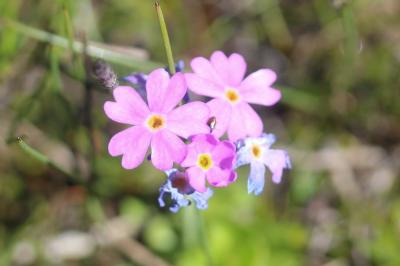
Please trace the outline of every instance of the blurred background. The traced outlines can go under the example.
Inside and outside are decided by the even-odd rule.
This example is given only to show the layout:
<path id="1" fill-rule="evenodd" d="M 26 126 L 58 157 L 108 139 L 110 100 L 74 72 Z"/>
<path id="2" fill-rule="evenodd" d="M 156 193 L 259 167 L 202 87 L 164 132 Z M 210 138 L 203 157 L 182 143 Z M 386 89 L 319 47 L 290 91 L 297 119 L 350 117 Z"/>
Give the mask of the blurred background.
<path id="1" fill-rule="evenodd" d="M 148 162 L 131 172 L 121 168 L 119 159 L 107 155 L 108 139 L 124 127 L 107 119 L 102 108 L 104 101 L 112 98 L 110 91 L 93 79 L 91 71 L 95 57 L 108 61 L 120 78 L 136 71 L 147 73 L 153 68 L 166 65 L 166 58 L 153 2 L 149 0 L 44 0 L 38 1 L 0 0 L 0 265 L 212 265 L 259 265 L 323 265 L 327 266 L 400 265 L 400 2 L 396 0 L 241 0 L 170 0 L 161 2 L 169 29 L 175 58 L 184 60 L 187 66 L 193 56 L 209 57 L 213 50 L 242 53 L 248 61 L 248 72 L 265 67 L 274 69 L 279 76 L 276 86 L 283 91 L 282 101 L 273 107 L 256 109 L 264 119 L 266 132 L 274 133 L 279 138 L 273 147 L 288 150 L 292 160 L 293 170 L 285 171 L 282 185 L 273 185 L 268 176 L 264 192 L 258 197 L 247 194 L 247 168 L 241 169 L 238 181 L 225 189 L 216 189 L 207 210 L 197 214 L 192 207 L 174 214 L 157 206 L 158 188 L 165 180 L 164 174 L 154 170 Z"/>

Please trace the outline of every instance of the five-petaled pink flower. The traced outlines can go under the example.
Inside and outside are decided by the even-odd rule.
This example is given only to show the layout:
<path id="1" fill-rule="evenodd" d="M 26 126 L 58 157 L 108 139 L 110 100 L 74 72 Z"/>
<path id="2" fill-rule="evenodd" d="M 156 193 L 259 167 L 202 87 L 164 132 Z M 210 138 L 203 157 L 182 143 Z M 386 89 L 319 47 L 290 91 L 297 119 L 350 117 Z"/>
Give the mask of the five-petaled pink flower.
<path id="1" fill-rule="evenodd" d="M 192 137 L 192 141 L 188 146 L 187 156 L 181 164 L 182 167 L 189 167 L 186 171 L 191 186 L 196 190 L 200 192 L 206 192 L 206 178 L 208 183 L 217 187 L 222 187 L 226 186 L 235 180 L 237 176 L 233 169 L 235 162 L 235 147 L 230 141 L 218 141 L 212 134 L 202 134 Z"/>
<path id="2" fill-rule="evenodd" d="M 178 73 L 170 78 L 168 73 L 163 69 L 155 69 L 148 77 L 146 85 L 147 98 L 148 106 L 135 90 L 128 86 L 120 86 L 115 89 L 113 93 L 116 102 L 109 101 L 105 103 L 104 108 L 105 112 L 109 118 L 117 122 L 132 125 L 134 125 L 118 133 L 111 138 L 108 148 L 109 152 L 112 156 L 117 156 L 122 155 L 122 166 L 127 169 L 131 169 L 136 167 L 143 162 L 149 146 L 151 146 L 151 159 L 154 166 L 162 171 L 173 168 L 173 162 L 180 163 L 185 157 L 188 149 L 184 143 L 178 136 L 185 138 L 197 134 L 210 132 L 207 123 L 209 116 L 209 109 L 206 104 L 199 102 L 192 102 L 175 108 L 185 95 L 187 88 L 183 74 Z"/>
<path id="3" fill-rule="evenodd" d="M 210 108 L 211 116 L 215 116 L 217 122 L 213 134 L 217 137 L 221 137 L 227 130 L 229 138 L 232 142 L 247 136 L 256 137 L 260 136 L 263 130 L 263 124 L 260 118 L 248 103 L 258 104 L 268 106 L 275 104 L 280 99 L 281 95 L 280 91 L 270 87 L 276 79 L 276 73 L 269 69 L 261 69 L 251 74 L 243 80 L 247 68 L 246 63 L 241 55 L 235 53 L 227 57 L 222 51 L 216 51 L 211 56 L 210 61 L 202 57 L 194 58 L 191 62 L 191 66 L 194 73 L 185 74 L 186 79 L 189 89 L 198 94 L 215 98 L 207 103 Z"/>

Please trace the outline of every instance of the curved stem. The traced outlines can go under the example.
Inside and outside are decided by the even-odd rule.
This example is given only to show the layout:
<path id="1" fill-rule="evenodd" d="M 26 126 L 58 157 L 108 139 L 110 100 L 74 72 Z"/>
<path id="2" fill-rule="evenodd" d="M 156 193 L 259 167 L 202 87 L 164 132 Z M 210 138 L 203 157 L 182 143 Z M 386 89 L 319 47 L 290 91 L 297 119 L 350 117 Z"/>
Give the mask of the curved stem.
<path id="1" fill-rule="evenodd" d="M 54 169 L 65 176 L 66 177 L 72 180 L 78 181 L 78 178 L 66 171 L 62 168 L 49 159 L 47 156 L 32 147 L 23 140 L 23 137 L 18 137 L 14 140 L 9 142 L 17 141 L 16 142 L 19 146 L 24 152 L 38 161 L 44 164 L 49 166 L 49 167 Z"/>

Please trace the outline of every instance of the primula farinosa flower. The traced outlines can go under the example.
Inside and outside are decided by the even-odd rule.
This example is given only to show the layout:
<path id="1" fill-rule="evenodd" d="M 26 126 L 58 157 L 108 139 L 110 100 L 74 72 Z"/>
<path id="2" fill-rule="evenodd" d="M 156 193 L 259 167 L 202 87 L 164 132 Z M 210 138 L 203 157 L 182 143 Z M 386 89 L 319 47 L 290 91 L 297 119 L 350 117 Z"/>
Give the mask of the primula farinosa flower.
<path id="1" fill-rule="evenodd" d="M 192 135 L 209 132 L 209 128 L 207 124 L 209 117 L 209 109 L 206 104 L 199 102 L 193 102 L 174 108 L 180 102 L 187 91 L 185 80 L 183 74 L 179 73 L 170 78 L 168 73 L 163 69 L 157 69 L 149 74 L 146 84 L 147 100 L 148 106 L 135 90 L 128 86 L 119 86 L 113 92 L 116 102 L 109 101 L 105 103 L 104 108 L 105 112 L 109 118 L 117 122 L 132 125 L 132 126 L 114 135 L 110 141 L 108 147 L 109 153 L 113 156 L 117 156 L 122 155 L 122 166 L 127 169 L 131 169 L 136 167 L 141 164 L 147 152 L 149 146 L 151 146 L 151 159 L 154 166 L 159 169 L 164 170 L 171 169 L 174 162 L 180 163 L 184 158 L 186 154 L 186 146 L 182 140 L 178 137 L 187 138 Z"/>
<path id="2" fill-rule="evenodd" d="M 143 99 L 146 99 L 146 83 L 148 76 L 148 75 L 138 72 L 136 72 L 122 78 L 122 80 L 131 84 L 137 91 Z M 182 72 L 184 68 L 184 64 L 183 60 L 180 60 L 175 64 L 176 72 Z M 186 92 L 182 100 L 183 103 L 188 103 L 190 99 L 189 100 L 188 92 Z M 166 66 L 165 70 L 169 72 L 168 66 L 167 68 Z"/>
<path id="3" fill-rule="evenodd" d="M 270 146 L 277 140 L 273 134 L 262 134 L 261 137 L 255 138 L 245 138 L 237 153 L 235 168 L 246 164 L 250 164 L 250 171 L 248 181 L 248 192 L 258 195 L 263 191 L 265 180 L 265 167 L 268 167 L 272 174 L 272 181 L 275 183 L 280 183 L 282 175 L 283 169 L 291 167 L 290 161 L 286 151 L 280 150 L 270 149 Z"/>
<path id="4" fill-rule="evenodd" d="M 211 186 L 221 187 L 226 186 L 236 179 L 236 173 L 232 170 L 235 162 L 235 147 L 230 141 L 220 141 L 210 134 L 200 134 L 191 138 L 191 142 L 188 146 L 187 156 L 181 164 L 182 167 L 189 167 L 186 171 L 189 180 L 189 184 L 196 190 L 200 192 L 206 192 L 206 179 Z"/>
<path id="5" fill-rule="evenodd" d="M 248 103 L 271 106 L 280 100 L 281 92 L 271 87 L 276 78 L 275 72 L 269 69 L 262 69 L 255 72 L 243 79 L 247 68 L 246 63 L 241 55 L 235 53 L 227 57 L 222 51 L 216 51 L 211 56 L 210 60 L 201 57 L 194 58 L 191 62 L 191 67 L 194 73 L 189 73 L 185 75 L 189 89 L 198 94 L 215 98 L 207 103 L 210 108 L 211 115 L 216 117 L 217 124 L 213 134 L 219 138 L 227 131 L 230 140 L 235 141 L 246 136 L 257 137 L 263 132 L 263 124 L 260 118 Z"/>
<path id="6" fill-rule="evenodd" d="M 190 205 L 191 201 L 194 201 L 198 209 L 206 209 L 208 206 L 208 199 L 213 195 L 213 191 L 210 189 L 208 187 L 204 193 L 196 191 L 189 185 L 187 174 L 180 172 L 176 169 L 172 169 L 167 171 L 166 172 L 168 178 L 165 184 L 160 187 L 160 194 L 158 200 L 160 207 L 166 206 L 165 199 L 169 196 L 171 200 L 171 204 L 169 208 L 171 212 L 176 212 L 182 207 Z"/>

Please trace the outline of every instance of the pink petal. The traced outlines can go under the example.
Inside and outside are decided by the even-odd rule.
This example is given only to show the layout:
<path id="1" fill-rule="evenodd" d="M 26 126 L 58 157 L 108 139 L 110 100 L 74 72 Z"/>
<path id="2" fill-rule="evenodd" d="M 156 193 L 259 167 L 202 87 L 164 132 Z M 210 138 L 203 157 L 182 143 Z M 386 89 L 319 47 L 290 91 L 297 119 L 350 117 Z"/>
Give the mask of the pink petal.
<path id="1" fill-rule="evenodd" d="M 283 171 L 283 169 L 288 168 L 290 168 L 290 162 L 289 157 L 286 152 L 287 151 L 281 150 L 276 150 L 273 149 L 266 151 L 263 156 L 263 161 L 265 165 L 269 168 L 272 173 L 272 181 L 275 183 L 280 183 Z"/>
<path id="2" fill-rule="evenodd" d="M 232 169 L 234 162 L 236 153 L 235 152 L 235 147 L 231 142 L 227 141 L 223 141 L 219 143 L 218 143 L 212 152 L 212 157 L 214 164 L 223 169 Z"/>
<path id="3" fill-rule="evenodd" d="M 189 179 L 189 183 L 196 191 L 201 192 L 206 192 L 205 179 L 205 174 L 201 169 L 196 166 L 195 166 L 186 170 L 187 175 Z"/>
<path id="4" fill-rule="evenodd" d="M 197 159 L 198 159 L 198 155 L 202 153 L 211 153 L 212 151 L 218 143 L 218 141 L 213 135 L 209 134 L 199 134 L 201 135 L 196 135 L 191 139 L 191 143 L 187 146 L 187 154 L 184 160 L 181 164 L 182 167 L 188 167 L 196 165 Z"/>
<path id="5" fill-rule="evenodd" d="M 168 112 L 172 110 L 175 106 L 177 106 L 184 96 L 187 91 L 187 87 L 185 79 L 183 74 L 181 73 L 175 73 L 177 74 L 173 75 L 169 82 L 169 84 L 166 92 L 165 93 L 165 97 L 162 109 L 163 112 Z"/>
<path id="6" fill-rule="evenodd" d="M 250 171 L 248 179 L 248 193 L 254 193 L 255 195 L 259 195 L 263 191 L 265 183 L 265 167 L 263 163 L 256 161 L 252 161 L 250 165 Z"/>
<path id="7" fill-rule="evenodd" d="M 157 169 L 164 170 L 170 170 L 173 166 L 173 162 L 181 163 L 186 155 L 186 146 L 181 139 L 169 131 L 167 130 L 161 130 L 154 135 L 151 144 L 151 159 L 153 164 Z"/>
<path id="8" fill-rule="evenodd" d="M 243 56 L 239 55 L 241 54 L 234 53 L 229 57 L 230 75 L 229 84 L 233 86 L 239 86 L 242 81 L 246 71 L 247 66 Z"/>
<path id="9" fill-rule="evenodd" d="M 243 57 L 236 53 L 232 54 L 228 59 L 223 52 L 219 51 L 215 51 L 211 56 L 210 60 L 215 70 L 222 79 L 225 85 L 229 85 L 234 87 L 239 86 L 241 81 L 242 81 L 246 71 L 246 63 Z"/>
<path id="10" fill-rule="evenodd" d="M 121 123 L 130 124 L 134 125 L 139 124 L 144 120 L 149 113 L 149 110 L 143 100 L 137 92 L 132 88 L 128 86 L 120 86 L 114 89 L 113 94 L 116 102 L 107 101 L 104 105 L 104 110 L 107 116 L 114 121 Z"/>
<path id="11" fill-rule="evenodd" d="M 216 119 L 216 123 L 215 127 L 212 132 L 212 134 L 218 138 L 222 136 L 227 130 L 230 120 L 232 109 L 231 105 L 227 102 L 225 100 L 219 99 L 214 99 L 210 101 L 207 104 L 210 110 L 210 117 L 215 117 Z"/>
<path id="12" fill-rule="evenodd" d="M 197 134 L 202 134 L 209 133 L 210 130 L 207 124 L 209 117 L 209 109 L 207 105 L 201 102 L 193 102 L 183 105 L 168 113 L 167 118 L 167 128 L 176 134 L 184 138 Z"/>
<path id="13" fill-rule="evenodd" d="M 234 141 L 248 136 L 253 137 L 257 137 L 261 135 L 263 128 L 263 124 L 260 118 L 256 112 L 250 107 L 250 105 L 245 102 L 241 102 L 232 108 L 232 113 L 231 118 L 228 129 L 228 134 L 229 140 Z"/>
<path id="14" fill-rule="evenodd" d="M 244 90 L 247 87 L 268 87 L 272 85 L 276 80 L 277 77 L 275 72 L 273 70 L 269 69 L 261 69 L 251 74 L 242 82 L 241 86 Z"/>
<path id="15" fill-rule="evenodd" d="M 190 90 L 199 95 L 207 96 L 216 98 L 223 97 L 224 93 L 224 87 L 210 80 L 208 80 L 196 74 L 188 73 L 189 74 L 185 74 L 186 81 L 188 86 Z"/>
<path id="16" fill-rule="evenodd" d="M 194 73 L 198 76 L 206 80 L 210 81 L 219 86 L 224 86 L 224 84 L 223 80 L 215 70 L 215 69 L 211 63 L 206 59 L 202 57 L 195 57 L 191 62 L 191 67 Z"/>
<path id="17" fill-rule="evenodd" d="M 224 53 L 220 51 L 216 51 L 211 55 L 210 60 L 212 65 L 217 73 L 221 78 L 223 80 L 224 84 L 228 85 L 230 80 L 230 68 L 228 59 Z"/>
<path id="18" fill-rule="evenodd" d="M 199 154 L 195 148 L 193 148 L 193 144 L 189 144 L 187 147 L 187 152 L 186 156 L 181 164 L 182 167 L 188 167 L 195 166 L 197 161 L 198 157 Z"/>
<path id="19" fill-rule="evenodd" d="M 127 169 L 132 169 L 136 167 L 142 163 L 146 154 L 148 148 L 150 144 L 151 137 L 151 133 L 147 131 L 144 127 L 140 126 L 135 126 L 124 130 L 118 133 L 112 137 L 109 143 L 108 148 L 110 155 L 115 156 L 123 155 L 122 162 L 122 166 Z"/>
<path id="20" fill-rule="evenodd" d="M 245 101 L 252 103 L 264 105 L 269 106 L 274 104 L 280 100 L 281 96 L 280 91 L 270 87 L 275 80 L 276 80 L 276 76 L 275 72 L 269 69 L 262 69 L 253 73 L 246 78 L 241 84 L 239 88 L 241 95 Z"/>
<path id="21" fill-rule="evenodd" d="M 217 167 L 211 167 L 206 174 L 207 180 L 210 184 L 216 187 L 224 187 L 230 184 L 235 178 L 235 176 L 233 175 L 231 170 L 223 170 Z"/>
<path id="22" fill-rule="evenodd" d="M 170 79 L 167 71 L 163 69 L 156 69 L 149 74 L 146 84 L 147 100 L 151 111 L 162 112 L 164 102 L 166 98 L 166 93 Z"/>

